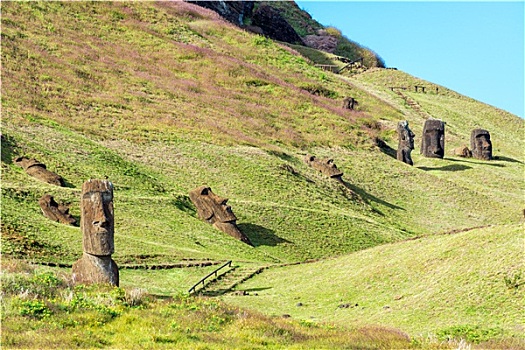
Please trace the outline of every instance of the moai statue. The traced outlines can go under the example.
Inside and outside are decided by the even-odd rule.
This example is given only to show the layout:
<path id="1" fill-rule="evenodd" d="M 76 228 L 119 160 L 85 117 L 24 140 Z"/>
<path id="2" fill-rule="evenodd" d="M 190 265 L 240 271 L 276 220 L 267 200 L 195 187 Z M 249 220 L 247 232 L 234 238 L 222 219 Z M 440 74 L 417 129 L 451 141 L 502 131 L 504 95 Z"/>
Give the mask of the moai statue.
<path id="1" fill-rule="evenodd" d="M 425 122 L 423 132 L 422 143 L 420 152 L 426 157 L 435 158 L 444 158 L 445 128 L 445 124 L 443 121 L 435 119 L 427 119 Z"/>
<path id="2" fill-rule="evenodd" d="M 471 143 L 472 157 L 483 160 L 492 160 L 492 144 L 490 138 L 490 134 L 487 130 L 479 129 L 475 129 L 471 131 L 470 145 Z"/>
<path id="3" fill-rule="evenodd" d="M 359 103 L 352 97 L 348 97 L 343 100 L 343 108 L 346 109 L 354 110 L 355 106 L 357 106 Z"/>
<path id="4" fill-rule="evenodd" d="M 249 245 L 253 245 L 247 236 L 239 230 L 236 224 L 236 217 L 227 203 L 228 199 L 223 198 L 213 193 L 210 187 L 206 186 L 201 186 L 189 192 L 190 199 L 196 207 L 199 218 L 206 221 L 211 224 L 216 228 Z"/>
<path id="5" fill-rule="evenodd" d="M 397 129 L 398 135 L 399 137 L 397 153 L 397 159 L 401 161 L 410 165 L 414 165 L 411 156 L 411 152 L 414 148 L 414 133 L 410 130 L 408 124 L 408 120 L 398 122 Z"/>
<path id="6" fill-rule="evenodd" d="M 306 163 L 315 169 L 319 171 L 325 175 L 338 181 L 342 181 L 343 172 L 339 169 L 337 167 L 333 161 L 333 159 L 328 159 L 318 160 L 315 156 L 311 155 L 306 155 L 305 160 Z"/>
<path id="7" fill-rule="evenodd" d="M 107 283 L 117 286 L 119 285 L 119 272 L 118 267 L 115 262 L 111 259 L 111 255 L 114 251 L 114 221 L 113 198 L 113 187 L 112 183 L 106 180 L 89 180 L 84 183 L 82 187 L 81 202 L 81 218 L 80 225 L 83 236 L 83 257 L 73 264 L 72 273 L 73 282 L 78 284 Z"/>
<path id="8" fill-rule="evenodd" d="M 53 221 L 68 225 L 73 225 L 76 223 L 76 219 L 69 214 L 69 208 L 62 204 L 58 204 L 51 195 L 47 194 L 40 198 L 39 203 L 44 216 L 48 218 Z"/>
<path id="9" fill-rule="evenodd" d="M 62 177 L 46 169 L 45 164 L 41 163 L 35 159 L 29 159 L 25 157 L 19 157 L 15 159 L 15 163 L 22 167 L 26 172 L 27 174 L 47 183 L 52 184 L 58 186 L 64 187 L 65 185 L 64 181 Z"/>

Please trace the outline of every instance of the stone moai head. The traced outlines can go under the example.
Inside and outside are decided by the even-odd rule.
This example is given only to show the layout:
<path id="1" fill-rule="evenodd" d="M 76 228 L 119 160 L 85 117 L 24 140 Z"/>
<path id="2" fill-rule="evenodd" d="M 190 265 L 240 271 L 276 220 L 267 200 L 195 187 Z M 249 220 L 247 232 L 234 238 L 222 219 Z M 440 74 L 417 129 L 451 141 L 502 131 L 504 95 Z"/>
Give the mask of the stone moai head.
<path id="1" fill-rule="evenodd" d="M 219 196 L 212 192 L 211 188 L 205 185 L 197 188 L 189 192 L 190 199 L 196 207 L 199 218 L 206 221 L 211 224 L 216 228 L 247 244 L 252 245 L 252 243 L 246 235 L 240 231 L 236 224 L 236 217 L 227 203 L 228 199 Z"/>
<path id="2" fill-rule="evenodd" d="M 47 194 L 40 198 L 39 203 L 44 216 L 48 218 L 53 221 L 68 225 L 73 225 L 76 223 L 76 219 L 69 214 L 69 207 L 57 203 L 51 195 Z"/>
<path id="3" fill-rule="evenodd" d="M 189 195 L 191 200 L 197 208 L 198 216 L 202 219 L 207 221 L 212 224 L 216 222 L 220 222 L 224 223 L 229 222 L 235 222 L 237 219 L 233 213 L 230 206 L 226 204 L 228 200 L 219 196 L 212 192 L 211 188 L 207 186 L 201 186 L 189 192 Z"/>
<path id="4" fill-rule="evenodd" d="M 445 125 L 443 121 L 435 119 L 429 119 L 425 121 L 423 132 L 422 141 L 421 152 L 425 157 L 438 158 L 444 158 L 445 129 Z"/>
<path id="5" fill-rule="evenodd" d="M 85 253 L 98 256 L 110 256 L 114 251 L 114 220 L 113 197 L 113 187 L 112 183 L 106 180 L 89 180 L 84 183 L 82 187 L 81 202 L 81 218 L 80 225 L 83 235 L 83 249 Z"/>
<path id="6" fill-rule="evenodd" d="M 474 129 L 471 133 L 471 138 L 470 140 L 472 156 L 475 158 L 485 160 L 492 160 L 492 144 L 490 138 L 490 134 L 487 130 L 479 129 Z"/>
<path id="7" fill-rule="evenodd" d="M 358 104 L 357 100 L 356 100 L 352 97 L 346 97 L 343 101 L 343 109 L 347 109 L 354 110 L 354 109 Z"/>
<path id="8" fill-rule="evenodd" d="M 397 126 L 398 138 L 399 136 L 397 155 L 397 159 L 408 164 L 413 165 L 413 162 L 411 158 L 411 152 L 414 148 L 414 133 L 410 130 L 408 125 L 408 121 L 400 121 Z"/>
<path id="9" fill-rule="evenodd" d="M 341 179 L 343 172 L 339 169 L 337 167 L 332 159 L 324 159 L 320 160 L 312 155 L 306 155 L 305 160 L 306 163 L 315 169 L 319 171 L 325 175 L 331 178 L 337 179 Z"/>
<path id="10" fill-rule="evenodd" d="M 19 157 L 15 159 L 15 163 L 22 167 L 26 172 L 27 174 L 47 183 L 62 187 L 65 186 L 64 181 L 62 177 L 46 169 L 46 165 L 40 162 L 35 159 L 29 159 L 25 157 Z"/>

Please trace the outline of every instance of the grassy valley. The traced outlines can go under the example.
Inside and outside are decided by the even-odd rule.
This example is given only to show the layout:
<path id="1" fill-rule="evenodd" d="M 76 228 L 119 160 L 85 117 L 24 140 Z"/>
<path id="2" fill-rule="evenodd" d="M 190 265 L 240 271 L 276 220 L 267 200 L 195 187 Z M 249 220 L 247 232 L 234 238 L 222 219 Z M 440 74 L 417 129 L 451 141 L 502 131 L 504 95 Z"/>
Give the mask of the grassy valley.
<path id="1" fill-rule="evenodd" d="M 376 68 L 354 75 L 336 75 L 313 66 L 333 57 L 321 52 L 287 46 L 232 26 L 213 12 L 184 2 L 73 2 L 2 2 L 2 181 L 1 213 L 2 245 L 2 344 L 9 348 L 178 348 L 199 349 L 274 348 L 278 349 L 389 348 L 451 348 L 463 341 L 491 348 L 524 346 L 522 309 L 523 293 L 524 124 L 518 117 L 397 70 Z M 43 216 L 37 201 L 45 193 L 70 206 L 71 215 L 80 220 L 79 197 L 84 180 L 108 178 L 115 186 L 115 260 L 120 267 L 121 288 L 71 286 L 70 267 L 82 254 L 81 228 L 53 222 Z M 200 220 L 187 192 L 205 183 L 229 201 L 240 229 L 251 239 L 254 248 L 236 240 Z M 234 293 L 213 298 L 187 295 L 189 287 L 230 259 L 238 274 Z M 430 116 L 446 121 L 445 159 L 423 158 L 419 152 L 423 122 Z M 454 156 L 452 149 L 469 144 L 470 131 L 478 126 L 490 130 L 495 159 L 489 162 Z M 391 157 L 397 146 L 396 123 L 407 119 L 416 136 L 413 168 Z M 35 158 L 65 179 L 66 187 L 53 186 L 28 176 L 13 160 L 21 156 Z M 328 178 L 304 163 L 305 154 L 332 159 L 343 172 L 343 184 Z M 360 101 L 356 111 L 340 108 L 347 95 Z M 425 93 L 413 91 L 415 85 L 426 87 Z"/>

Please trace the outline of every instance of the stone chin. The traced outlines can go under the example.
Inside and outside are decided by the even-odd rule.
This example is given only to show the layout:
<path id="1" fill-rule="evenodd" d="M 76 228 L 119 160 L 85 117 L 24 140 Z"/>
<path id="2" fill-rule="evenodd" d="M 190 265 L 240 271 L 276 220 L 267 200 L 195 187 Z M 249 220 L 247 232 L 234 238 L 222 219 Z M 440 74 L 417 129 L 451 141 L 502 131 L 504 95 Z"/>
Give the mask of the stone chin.
<path id="1" fill-rule="evenodd" d="M 249 245 L 253 246 L 253 245 L 247 236 L 243 233 L 240 230 L 237 226 L 235 221 L 231 222 L 214 222 L 213 226 L 223 232 L 228 234 L 233 237 Z"/>

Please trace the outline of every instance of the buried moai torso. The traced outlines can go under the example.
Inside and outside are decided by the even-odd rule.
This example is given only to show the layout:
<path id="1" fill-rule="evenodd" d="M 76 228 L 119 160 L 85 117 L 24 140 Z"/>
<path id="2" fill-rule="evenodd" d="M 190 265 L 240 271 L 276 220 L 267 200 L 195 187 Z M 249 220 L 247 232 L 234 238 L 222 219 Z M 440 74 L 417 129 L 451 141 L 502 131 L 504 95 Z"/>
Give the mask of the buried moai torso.
<path id="1" fill-rule="evenodd" d="M 39 199 L 39 204 L 44 216 L 48 218 L 53 221 L 68 225 L 73 225 L 76 223 L 76 219 L 69 214 L 69 207 L 57 203 L 51 195 L 45 195 Z"/>
<path id="2" fill-rule="evenodd" d="M 189 192 L 190 199 L 196 207 L 199 218 L 208 222 L 218 229 L 252 246 L 252 244 L 246 235 L 240 231 L 236 224 L 236 217 L 227 203 L 228 199 L 223 198 L 213 193 L 210 187 L 206 186 L 201 186 Z"/>
<path id="3" fill-rule="evenodd" d="M 73 280 L 77 283 L 108 283 L 119 286 L 119 277 L 118 268 L 115 262 L 111 259 L 111 255 L 114 251 L 114 222 L 113 199 L 113 185 L 108 180 L 89 180 L 84 183 L 82 187 L 81 202 L 81 218 L 80 225 L 83 236 L 83 257 L 73 265 Z"/>
<path id="4" fill-rule="evenodd" d="M 408 125 L 408 121 L 400 121 L 397 126 L 397 130 L 399 138 L 398 144 L 397 155 L 397 159 L 401 161 L 410 165 L 414 165 L 411 156 L 411 152 L 414 148 L 414 133 L 409 129 Z"/>
<path id="5" fill-rule="evenodd" d="M 426 157 L 437 158 L 444 158 L 445 140 L 445 124 L 441 120 L 433 119 L 429 119 L 425 121 L 422 138 L 421 150 L 420 153 Z"/>
<path id="6" fill-rule="evenodd" d="M 333 161 L 333 159 L 326 159 L 318 160 L 315 156 L 311 155 L 306 155 L 305 162 L 312 167 L 327 176 L 341 181 L 341 177 L 343 176 L 343 172 L 339 169 L 337 167 Z"/>
<path id="7" fill-rule="evenodd" d="M 472 156 L 475 158 L 485 160 L 492 160 L 492 145 L 490 137 L 490 133 L 486 130 L 480 129 L 474 129 L 471 133 L 471 138 L 470 140 Z"/>
<path id="8" fill-rule="evenodd" d="M 46 169 L 46 165 L 40 162 L 35 159 L 29 159 L 24 157 L 20 157 L 15 159 L 15 163 L 22 167 L 26 172 L 29 175 L 47 183 L 52 184 L 58 186 L 65 186 L 64 181 L 62 177 Z"/>
<path id="9" fill-rule="evenodd" d="M 359 103 L 352 97 L 348 97 L 343 100 L 343 106 L 342 104 L 343 109 L 347 109 L 354 110 L 355 108 Z"/>
<path id="10" fill-rule="evenodd" d="M 468 158 L 472 157 L 472 153 L 469 149 L 468 147 L 464 146 L 456 148 L 453 151 L 453 155 L 460 157 L 467 158 Z"/>

